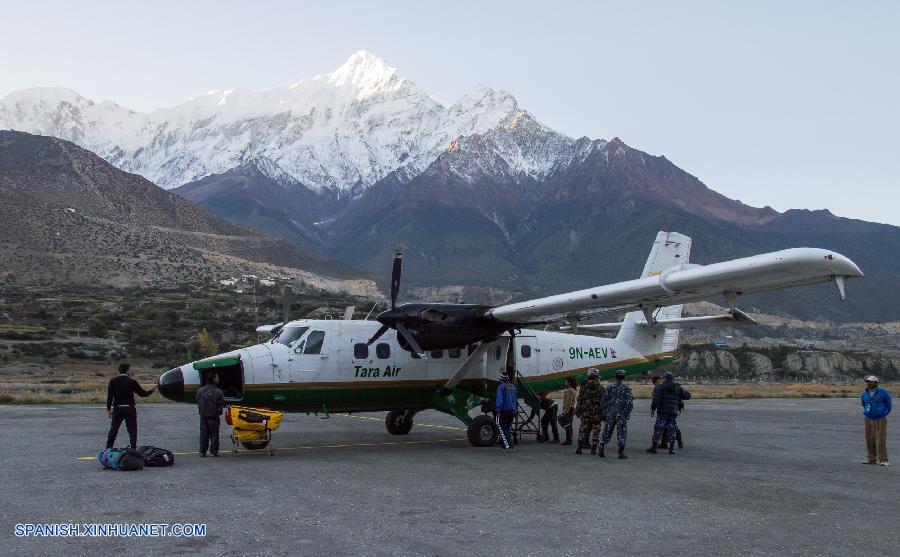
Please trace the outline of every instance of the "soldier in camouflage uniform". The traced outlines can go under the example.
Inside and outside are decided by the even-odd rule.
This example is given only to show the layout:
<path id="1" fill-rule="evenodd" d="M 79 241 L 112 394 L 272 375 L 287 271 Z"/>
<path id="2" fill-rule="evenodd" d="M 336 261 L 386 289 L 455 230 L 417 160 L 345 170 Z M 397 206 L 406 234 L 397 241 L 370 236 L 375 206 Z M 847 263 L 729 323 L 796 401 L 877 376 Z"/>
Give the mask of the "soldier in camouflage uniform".
<path id="1" fill-rule="evenodd" d="M 630 387 L 623 382 L 625 375 L 624 370 L 616 370 L 616 382 L 606 388 L 602 406 L 605 422 L 599 446 L 599 456 L 605 458 L 604 447 L 611 437 L 613 427 L 616 427 L 618 450 L 618 458 L 622 459 L 627 458 L 624 453 L 624 449 L 627 439 L 627 422 L 633 409 L 633 395 Z"/>
<path id="2" fill-rule="evenodd" d="M 592 367 L 588 372 L 588 377 L 579 392 L 575 413 L 580 419 L 580 427 L 576 454 L 582 454 L 582 448 L 586 446 L 592 429 L 599 425 L 601 420 L 601 406 L 603 398 L 604 389 L 599 380 L 599 371 Z M 597 449 L 595 445 L 592 454 Z"/>

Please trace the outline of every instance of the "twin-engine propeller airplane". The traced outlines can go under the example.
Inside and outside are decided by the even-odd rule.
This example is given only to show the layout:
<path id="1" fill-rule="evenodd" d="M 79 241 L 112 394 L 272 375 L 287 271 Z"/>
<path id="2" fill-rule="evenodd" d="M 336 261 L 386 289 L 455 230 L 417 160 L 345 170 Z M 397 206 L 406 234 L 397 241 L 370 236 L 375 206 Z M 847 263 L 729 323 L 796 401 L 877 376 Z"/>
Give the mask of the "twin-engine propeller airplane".
<path id="1" fill-rule="evenodd" d="M 845 279 L 863 275 L 850 259 L 829 250 L 810 248 L 789 249 L 708 265 L 689 264 L 691 239 L 677 232 L 658 232 L 641 278 L 532 300 L 497 306 L 462 304 L 418 303 L 398 305 L 402 255 L 395 253 L 391 286 L 391 308 L 378 315 L 376 320 L 297 320 L 258 329 L 273 335 L 270 341 L 170 369 L 158 379 L 159 391 L 171 401 L 194 402 L 196 392 L 210 371 L 218 372 L 227 401 L 300 412 L 336 411 L 340 412 L 387 411 L 387 431 L 398 436 L 411 431 L 414 413 L 431 408 L 455 416 L 468 426 L 468 438 L 474 446 L 490 446 L 496 443 L 497 431 L 494 421 L 485 414 L 472 418 L 469 411 L 494 397 L 500 371 L 515 371 L 527 403 L 534 406 L 533 391 L 562 389 L 567 377 L 581 378 L 593 366 L 607 379 L 619 368 L 631 374 L 645 372 L 673 359 L 680 328 L 756 323 L 734 305 L 740 295 L 834 280 L 842 300 L 845 295 Z M 619 332 L 613 339 L 528 328 L 566 319 L 576 329 L 578 320 L 627 311 L 623 323 L 589 324 L 579 328 Z M 723 296 L 730 307 L 724 315 L 682 318 L 682 304 Z"/>

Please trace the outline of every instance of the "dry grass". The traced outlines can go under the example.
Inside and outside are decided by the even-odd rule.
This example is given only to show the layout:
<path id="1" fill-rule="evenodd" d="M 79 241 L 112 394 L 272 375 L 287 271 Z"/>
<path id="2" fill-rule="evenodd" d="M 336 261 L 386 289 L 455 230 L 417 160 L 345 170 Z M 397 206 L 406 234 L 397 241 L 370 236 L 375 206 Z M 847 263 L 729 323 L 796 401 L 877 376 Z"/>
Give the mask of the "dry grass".
<path id="1" fill-rule="evenodd" d="M 43 382 L 3 384 L 0 388 L 0 403 L 7 404 L 105 404 L 107 392 L 107 380 L 91 380 L 64 382 L 56 383 L 51 380 Z M 149 397 L 143 398 L 141 402 L 169 402 L 156 392 Z"/>
<path id="2" fill-rule="evenodd" d="M 837 383 L 833 384 L 817 383 L 757 383 L 735 384 L 697 384 L 683 383 L 684 387 L 691 392 L 693 399 L 750 399 L 773 398 L 843 398 L 859 396 L 865 387 L 861 384 Z M 652 393 L 652 385 L 637 384 L 632 386 L 633 391 L 636 398 L 649 399 Z"/>

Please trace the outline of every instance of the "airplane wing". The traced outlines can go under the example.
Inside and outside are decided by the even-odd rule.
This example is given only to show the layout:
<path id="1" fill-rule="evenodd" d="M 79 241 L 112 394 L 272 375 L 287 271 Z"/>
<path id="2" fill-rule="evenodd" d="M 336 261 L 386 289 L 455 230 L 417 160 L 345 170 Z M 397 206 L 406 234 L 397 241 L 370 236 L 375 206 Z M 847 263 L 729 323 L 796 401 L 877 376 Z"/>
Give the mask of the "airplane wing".
<path id="1" fill-rule="evenodd" d="M 562 318 L 575 312 L 589 311 L 593 316 L 637 310 L 643 311 L 648 323 L 655 323 L 653 315 L 657 308 L 706 300 L 724 296 L 732 308 L 736 296 L 835 280 L 843 300 L 845 279 L 864 275 L 850 259 L 833 251 L 815 248 L 794 248 L 707 265 L 679 263 L 658 272 L 647 273 L 647 267 L 642 278 L 496 307 L 487 313 L 499 322 L 524 324 L 547 321 L 555 317 Z M 657 243 L 669 241 L 676 233 L 659 232 Z M 678 240 L 686 242 L 689 252 L 690 238 L 677 234 Z"/>

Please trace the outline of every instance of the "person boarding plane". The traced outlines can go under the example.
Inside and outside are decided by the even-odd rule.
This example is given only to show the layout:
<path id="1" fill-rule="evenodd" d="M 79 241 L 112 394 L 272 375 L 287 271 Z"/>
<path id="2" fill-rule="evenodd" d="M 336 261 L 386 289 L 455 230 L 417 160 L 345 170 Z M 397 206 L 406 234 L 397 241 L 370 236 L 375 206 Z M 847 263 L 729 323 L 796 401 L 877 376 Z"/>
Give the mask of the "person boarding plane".
<path id="1" fill-rule="evenodd" d="M 845 279 L 864 276 L 852 261 L 836 252 L 815 248 L 794 248 L 707 265 L 690 264 L 691 237 L 661 230 L 656 237 L 640 278 L 527 301 L 497 306 L 435 303 L 397 304 L 402 266 L 401 253 L 394 254 L 389 308 L 374 320 L 297 320 L 258 329 L 273 334 L 267 342 L 200 360 L 167 371 L 158 378 L 158 391 L 169 400 L 192 403 L 208 372 L 216 371 L 227 401 L 299 412 L 336 412 L 389 411 L 385 423 L 390 434 L 403 435 L 411 430 L 415 413 L 429 408 L 453 415 L 467 425 L 469 442 L 475 446 L 494 446 L 498 434 L 495 422 L 487 415 L 470 416 L 470 411 L 495 396 L 499 374 L 510 371 L 524 387 L 518 395 L 534 406 L 527 393 L 562 390 L 568 377 L 583 379 L 589 368 L 597 368 L 603 378 L 610 378 L 619 368 L 630 374 L 642 373 L 673 360 L 680 328 L 757 323 L 735 305 L 743 294 L 835 281 L 841 300 L 845 297 Z M 581 329 L 619 331 L 613 339 L 528 328 L 563 320 L 576 324 L 578 320 L 626 312 L 623 322 L 579 325 Z M 681 317 L 683 304 L 721 296 L 728 302 L 727 312 L 718 316 Z"/>

